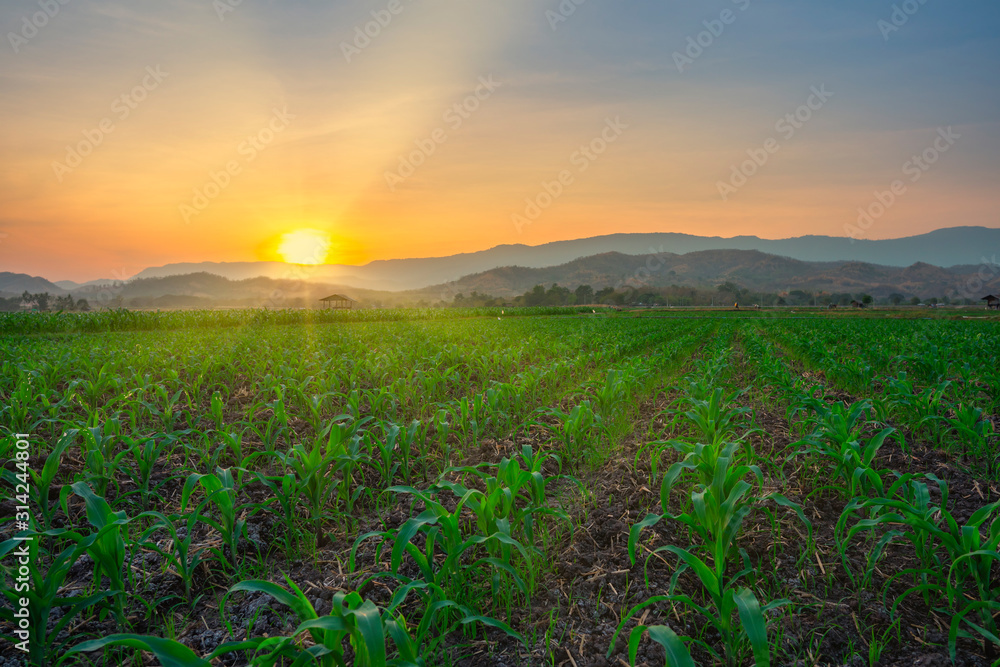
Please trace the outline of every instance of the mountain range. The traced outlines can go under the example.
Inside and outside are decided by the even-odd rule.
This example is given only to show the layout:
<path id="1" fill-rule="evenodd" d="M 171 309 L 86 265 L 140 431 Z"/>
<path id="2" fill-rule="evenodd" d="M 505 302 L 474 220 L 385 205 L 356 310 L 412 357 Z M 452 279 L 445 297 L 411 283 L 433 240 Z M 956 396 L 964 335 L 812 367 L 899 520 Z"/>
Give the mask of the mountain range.
<path id="1" fill-rule="evenodd" d="M 56 296 L 72 292 L 76 297 L 155 307 L 277 304 L 290 301 L 306 305 L 331 292 L 345 292 L 357 299 L 387 303 L 450 300 L 455 294 L 477 292 L 508 298 L 526 292 L 535 285 L 556 283 L 571 288 L 584 283 L 595 287 L 711 287 L 727 281 L 755 291 L 780 293 L 795 290 L 859 293 L 864 291 L 880 298 L 893 293 L 921 296 L 958 296 L 978 299 L 985 291 L 1000 291 L 1000 267 L 995 256 L 1000 248 L 1000 228 L 957 227 L 906 238 L 874 241 L 815 236 L 770 241 L 747 235 L 728 239 L 671 233 L 619 234 L 532 246 L 506 245 L 483 251 L 435 258 L 380 260 L 361 266 L 337 265 L 304 266 L 273 262 L 171 264 L 146 269 L 125 283 L 100 279 L 84 284 L 62 281 L 57 283 L 24 274 L 0 273 L 0 295 L 9 296 L 47 291 Z"/>
<path id="2" fill-rule="evenodd" d="M 754 236 L 704 237 L 675 233 L 617 234 L 537 245 L 502 245 L 486 250 L 443 257 L 379 260 L 363 265 L 325 265 L 305 267 L 277 262 L 212 262 L 173 264 L 143 270 L 135 277 L 150 278 L 201 272 L 208 272 L 235 280 L 257 277 L 343 284 L 359 288 L 390 291 L 417 289 L 457 280 L 467 275 L 510 266 L 537 268 L 558 266 L 580 258 L 611 252 L 632 255 L 655 253 L 684 254 L 709 250 L 751 250 L 807 262 L 857 261 L 899 268 L 921 262 L 942 267 L 979 264 L 986 252 L 988 257 L 1000 250 L 1000 229 L 977 227 L 954 227 L 916 236 L 886 240 L 854 240 L 842 237 L 810 236 L 777 240 L 760 239 Z"/>

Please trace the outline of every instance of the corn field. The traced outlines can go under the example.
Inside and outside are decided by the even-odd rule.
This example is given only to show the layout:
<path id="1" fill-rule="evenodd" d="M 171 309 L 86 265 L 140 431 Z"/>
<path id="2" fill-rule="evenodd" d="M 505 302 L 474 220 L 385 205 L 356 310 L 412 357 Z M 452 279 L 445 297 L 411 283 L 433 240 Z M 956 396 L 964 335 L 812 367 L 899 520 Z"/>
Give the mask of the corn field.
<path id="1" fill-rule="evenodd" d="M 24 314 L 0 315 L 0 458 L 5 462 L 0 500 L 0 665 L 595 666 L 1000 664 L 1000 458 L 997 428 L 1000 423 L 1000 333 L 995 320 L 919 320 L 848 317 L 642 317 L 577 309 L 426 311 Z"/>

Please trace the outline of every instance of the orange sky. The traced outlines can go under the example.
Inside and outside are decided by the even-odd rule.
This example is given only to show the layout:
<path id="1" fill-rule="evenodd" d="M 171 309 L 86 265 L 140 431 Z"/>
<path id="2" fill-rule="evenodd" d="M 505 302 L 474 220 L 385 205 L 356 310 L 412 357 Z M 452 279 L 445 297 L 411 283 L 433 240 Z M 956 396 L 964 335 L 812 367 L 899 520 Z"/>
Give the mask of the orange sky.
<path id="1" fill-rule="evenodd" d="M 344 45 L 389 2 L 318 10 L 300 1 L 278 8 L 241 5 L 220 19 L 209 2 L 180 2 L 170 8 L 82 0 L 67 5 L 18 50 L 3 53 L 0 152 L 0 269 L 59 279 L 120 278 L 168 262 L 274 260 L 281 235 L 300 228 L 326 230 L 334 238 L 328 262 L 355 263 L 394 257 L 447 255 L 512 243 L 531 244 L 618 232 L 672 231 L 715 236 L 750 234 L 771 238 L 816 234 L 839 236 L 892 180 L 906 179 L 907 190 L 867 232 L 869 238 L 892 238 L 958 225 L 1000 226 L 996 194 L 998 127 L 994 94 L 982 85 L 996 61 L 996 42 L 963 35 L 941 45 L 919 25 L 887 44 L 859 2 L 817 13 L 792 12 L 801 30 L 782 39 L 768 6 L 750 7 L 682 73 L 672 56 L 719 11 L 693 8 L 649 16 L 588 2 L 553 31 L 543 6 L 528 0 L 465 4 L 407 1 L 369 45 L 345 56 Z M 724 202 L 718 185 L 772 137 L 780 147 Z M 911 157 L 930 148 L 945 125 L 961 136 L 914 182 L 903 171 Z M 787 138 L 775 123 L 809 102 L 812 88 L 825 85 L 832 94 Z M 0 26 L 14 31 L 34 3 L 0 8 Z M 562 192 L 527 225 L 526 197 L 544 202 L 563 172 Z M 411 156 L 423 163 L 410 174 L 398 166 Z M 921 67 L 930 52 L 950 67 Z M 66 147 L 88 152 L 76 167 Z M 974 61 L 959 80 L 947 73 Z M 588 143 L 601 154 L 580 152 Z"/>

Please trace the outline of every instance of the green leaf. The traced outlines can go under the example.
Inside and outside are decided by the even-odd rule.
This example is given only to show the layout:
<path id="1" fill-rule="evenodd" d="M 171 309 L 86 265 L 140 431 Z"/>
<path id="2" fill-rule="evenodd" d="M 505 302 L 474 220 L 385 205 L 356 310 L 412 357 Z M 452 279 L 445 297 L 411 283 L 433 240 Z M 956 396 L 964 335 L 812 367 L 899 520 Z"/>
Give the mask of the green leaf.
<path id="1" fill-rule="evenodd" d="M 639 536 L 642 530 L 646 528 L 654 525 L 662 519 L 662 515 L 658 515 L 650 513 L 642 520 L 633 525 L 629 532 L 628 543 L 628 551 L 631 564 L 634 566 L 636 562 L 636 550 Z"/>
<path id="2" fill-rule="evenodd" d="M 67 652 L 66 657 L 75 653 L 95 651 L 110 646 L 123 646 L 153 653 L 163 667 L 211 667 L 211 663 L 197 656 L 187 647 L 176 641 L 157 637 L 131 634 L 115 634 L 100 639 L 87 641 L 77 645 Z"/>
<path id="3" fill-rule="evenodd" d="M 666 652 L 666 660 L 665 665 L 668 667 L 694 667 L 694 663 L 692 658 L 688 649 L 681 639 L 673 630 L 666 626 L 652 626 L 648 628 L 650 637 L 655 641 L 663 646 Z"/>
<path id="4" fill-rule="evenodd" d="M 770 667 L 770 649 L 767 637 L 766 624 L 758 601 L 750 589 L 744 587 L 734 596 L 743 628 L 751 643 L 757 667 Z"/>

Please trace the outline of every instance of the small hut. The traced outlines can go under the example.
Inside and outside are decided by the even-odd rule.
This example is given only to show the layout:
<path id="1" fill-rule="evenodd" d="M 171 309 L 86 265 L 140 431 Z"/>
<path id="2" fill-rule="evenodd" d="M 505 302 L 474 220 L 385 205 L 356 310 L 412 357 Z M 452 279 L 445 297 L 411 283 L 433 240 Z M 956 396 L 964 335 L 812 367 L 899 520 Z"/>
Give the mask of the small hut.
<path id="1" fill-rule="evenodd" d="M 986 301 L 986 306 L 987 310 L 1000 310 L 1000 296 L 990 294 L 990 295 L 985 296 L 980 300 Z"/>
<path id="2" fill-rule="evenodd" d="M 859 309 L 861 309 L 865 308 L 865 304 L 862 302 L 856 300 L 852 300 L 850 303 L 851 307 Z"/>
<path id="3" fill-rule="evenodd" d="M 339 294 L 334 294 L 320 299 L 323 309 L 352 309 L 356 301 L 347 296 Z"/>

